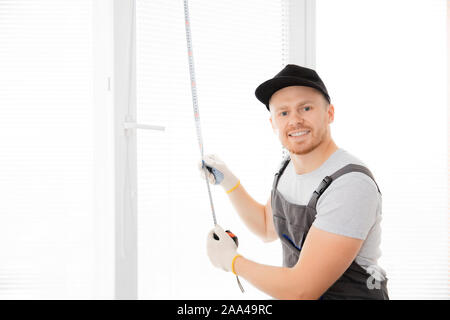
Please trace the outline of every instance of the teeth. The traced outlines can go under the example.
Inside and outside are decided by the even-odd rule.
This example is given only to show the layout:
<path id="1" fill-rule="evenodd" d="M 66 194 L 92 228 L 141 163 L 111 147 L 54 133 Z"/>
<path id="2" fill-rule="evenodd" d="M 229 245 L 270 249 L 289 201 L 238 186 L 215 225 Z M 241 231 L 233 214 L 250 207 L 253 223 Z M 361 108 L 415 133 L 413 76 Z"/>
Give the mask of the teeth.
<path id="1" fill-rule="evenodd" d="M 309 132 L 310 131 L 301 131 L 303 132 L 299 132 L 290 134 L 290 136 L 300 136 L 305 134 Z"/>

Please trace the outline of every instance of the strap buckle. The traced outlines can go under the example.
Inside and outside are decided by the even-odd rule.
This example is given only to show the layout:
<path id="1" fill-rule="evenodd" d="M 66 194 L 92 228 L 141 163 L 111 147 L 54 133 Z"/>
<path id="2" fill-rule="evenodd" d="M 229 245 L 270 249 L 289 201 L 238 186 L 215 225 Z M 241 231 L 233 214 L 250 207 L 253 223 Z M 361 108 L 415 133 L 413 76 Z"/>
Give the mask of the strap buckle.
<path id="1" fill-rule="evenodd" d="M 326 190 L 331 183 L 333 179 L 329 176 L 326 176 L 322 181 L 318 188 L 313 192 L 319 196 Z"/>

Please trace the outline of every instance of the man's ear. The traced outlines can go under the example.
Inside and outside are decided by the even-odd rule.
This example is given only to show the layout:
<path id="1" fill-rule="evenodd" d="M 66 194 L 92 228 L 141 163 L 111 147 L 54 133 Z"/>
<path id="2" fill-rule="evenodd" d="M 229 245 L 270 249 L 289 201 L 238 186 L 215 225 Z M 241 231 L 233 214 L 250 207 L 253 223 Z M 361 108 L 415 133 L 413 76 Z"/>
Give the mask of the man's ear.
<path id="1" fill-rule="evenodd" d="M 330 104 L 327 111 L 329 121 L 328 122 L 328 123 L 332 123 L 334 120 L 334 108 L 333 104 L 330 103 Z"/>
<path id="2" fill-rule="evenodd" d="M 275 131 L 276 129 L 274 124 L 272 120 L 272 116 L 270 116 L 269 119 L 270 122 L 273 130 Z"/>

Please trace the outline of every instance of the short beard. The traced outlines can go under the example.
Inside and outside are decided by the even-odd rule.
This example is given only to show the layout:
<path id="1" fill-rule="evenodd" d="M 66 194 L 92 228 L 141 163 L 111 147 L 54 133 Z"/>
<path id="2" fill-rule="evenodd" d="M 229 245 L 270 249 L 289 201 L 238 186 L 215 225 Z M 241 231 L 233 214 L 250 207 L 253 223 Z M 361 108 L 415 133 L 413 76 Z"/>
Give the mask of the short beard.
<path id="1" fill-rule="evenodd" d="M 320 145 L 320 141 L 318 144 L 312 145 L 305 149 L 297 150 L 289 148 L 285 148 L 290 152 L 288 153 L 298 155 L 303 155 L 307 154 L 311 152 L 315 149 Z"/>
<path id="2" fill-rule="evenodd" d="M 290 154 L 301 155 L 305 155 L 311 152 L 321 145 L 322 142 L 325 141 L 326 136 L 327 132 L 325 129 L 321 137 L 316 141 L 318 142 L 312 141 L 314 142 L 310 145 L 300 149 L 300 151 L 298 148 L 296 149 L 290 147 L 289 144 L 283 146 L 289 151 Z M 312 133 L 312 129 L 310 133 L 311 135 Z"/>

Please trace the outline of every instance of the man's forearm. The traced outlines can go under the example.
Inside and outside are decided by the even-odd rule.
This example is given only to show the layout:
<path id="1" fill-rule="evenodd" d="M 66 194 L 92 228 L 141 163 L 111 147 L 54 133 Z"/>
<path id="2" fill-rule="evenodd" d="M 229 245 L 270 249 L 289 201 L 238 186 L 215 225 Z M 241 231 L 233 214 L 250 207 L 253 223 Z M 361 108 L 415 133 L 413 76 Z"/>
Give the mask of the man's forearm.
<path id="1" fill-rule="evenodd" d="M 234 265 L 234 269 L 237 275 L 242 277 L 248 281 L 254 286 L 260 290 L 277 299 L 309 299 L 302 293 L 301 286 L 298 281 L 294 281 L 294 275 L 292 269 L 290 268 L 271 266 L 260 264 L 241 256 L 236 258 Z"/>
<path id="2" fill-rule="evenodd" d="M 244 187 L 240 184 L 237 188 L 228 194 L 230 200 L 233 206 L 238 213 L 241 218 L 249 229 L 258 236 L 264 239 L 266 236 L 265 209 L 264 205 L 257 202 L 247 193 Z"/>

